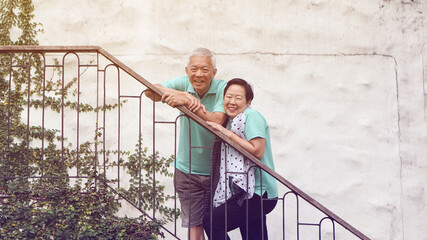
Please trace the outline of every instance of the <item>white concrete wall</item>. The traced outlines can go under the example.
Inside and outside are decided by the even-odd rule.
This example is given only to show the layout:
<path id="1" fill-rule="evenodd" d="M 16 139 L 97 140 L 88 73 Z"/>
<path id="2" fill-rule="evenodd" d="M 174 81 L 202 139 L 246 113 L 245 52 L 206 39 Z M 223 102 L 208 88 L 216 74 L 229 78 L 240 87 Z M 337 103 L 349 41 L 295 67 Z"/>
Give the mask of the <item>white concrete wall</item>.
<path id="1" fill-rule="evenodd" d="M 255 89 L 254 107 L 263 113 L 270 125 L 277 172 L 303 190 L 372 239 L 427 239 L 427 190 L 427 114 L 426 94 L 427 72 L 427 0 L 358 0 L 311 0 L 291 1 L 265 0 L 171 1 L 80 0 L 70 1 L 35 0 L 35 20 L 43 23 L 44 33 L 39 35 L 40 45 L 99 45 L 114 55 L 149 81 L 156 83 L 184 74 L 184 58 L 189 51 L 200 46 L 207 47 L 218 54 L 218 77 L 227 80 L 240 76 L 251 82 Z"/>

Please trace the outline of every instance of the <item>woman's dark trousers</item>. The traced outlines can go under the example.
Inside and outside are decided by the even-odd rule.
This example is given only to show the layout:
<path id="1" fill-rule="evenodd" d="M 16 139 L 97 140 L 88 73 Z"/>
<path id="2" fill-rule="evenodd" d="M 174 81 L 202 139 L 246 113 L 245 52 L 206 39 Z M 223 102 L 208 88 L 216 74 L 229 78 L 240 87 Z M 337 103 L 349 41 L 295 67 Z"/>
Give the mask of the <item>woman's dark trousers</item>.
<path id="1" fill-rule="evenodd" d="M 265 192 L 263 203 L 263 215 L 261 212 L 261 197 L 256 194 L 249 200 L 243 200 L 243 203 L 240 207 L 236 199 L 231 199 L 227 201 L 227 204 L 224 204 L 212 210 L 212 224 L 210 224 L 210 216 L 209 212 L 203 216 L 203 226 L 207 235 L 210 240 L 219 240 L 230 239 L 224 230 L 231 231 L 239 227 L 243 240 L 261 240 L 264 234 L 264 240 L 268 240 L 266 220 L 266 215 L 272 211 L 276 205 L 277 200 L 266 200 L 267 194 Z M 227 218 L 225 217 L 226 207 L 227 209 Z M 212 235 L 210 234 L 212 229 Z"/>

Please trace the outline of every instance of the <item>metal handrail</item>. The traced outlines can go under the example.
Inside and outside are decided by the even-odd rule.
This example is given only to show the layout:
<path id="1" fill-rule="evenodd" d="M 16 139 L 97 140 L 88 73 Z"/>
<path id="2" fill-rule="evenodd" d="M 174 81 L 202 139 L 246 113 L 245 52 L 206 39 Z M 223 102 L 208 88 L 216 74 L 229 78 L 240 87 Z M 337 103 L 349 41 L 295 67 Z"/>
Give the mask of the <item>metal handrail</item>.
<path id="1" fill-rule="evenodd" d="M 295 194 L 299 196 L 329 217 L 331 220 L 336 222 L 349 231 L 361 239 L 366 240 L 371 239 L 358 230 L 314 199 L 273 170 L 257 159 L 257 158 L 227 137 L 225 134 L 216 131 L 201 118 L 183 106 L 178 106 L 177 109 L 178 109 L 190 118 L 236 149 L 249 159 L 261 169 L 271 175 L 278 181 L 287 187 Z M 112 55 L 99 46 L 29 46 L 31 45 L 24 46 L 18 45 L 20 46 L 0 46 L 0 53 L 9 52 L 38 52 L 42 53 L 51 52 L 79 52 L 98 53 L 102 55 L 107 59 L 152 91 L 161 96 L 163 92 L 141 76 Z"/>

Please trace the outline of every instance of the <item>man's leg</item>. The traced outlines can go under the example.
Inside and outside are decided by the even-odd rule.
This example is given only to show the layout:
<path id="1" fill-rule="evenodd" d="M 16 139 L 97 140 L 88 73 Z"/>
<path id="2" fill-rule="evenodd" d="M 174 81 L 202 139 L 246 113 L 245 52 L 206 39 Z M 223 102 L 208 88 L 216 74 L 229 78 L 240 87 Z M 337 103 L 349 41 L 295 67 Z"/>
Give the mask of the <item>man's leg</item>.
<path id="1" fill-rule="evenodd" d="M 204 232 L 203 225 L 199 225 L 197 226 L 192 227 L 189 229 L 190 233 L 190 239 L 193 240 L 204 240 Z"/>
<path id="2" fill-rule="evenodd" d="M 194 240 L 204 240 L 204 236 L 202 224 L 203 213 L 203 209 L 204 197 L 206 189 L 209 183 L 209 176 L 199 175 L 192 175 L 181 171 L 177 169 L 174 177 L 175 179 L 175 188 L 178 194 L 179 199 L 181 204 L 182 216 L 182 227 L 185 227 L 189 229 L 189 239 Z"/>

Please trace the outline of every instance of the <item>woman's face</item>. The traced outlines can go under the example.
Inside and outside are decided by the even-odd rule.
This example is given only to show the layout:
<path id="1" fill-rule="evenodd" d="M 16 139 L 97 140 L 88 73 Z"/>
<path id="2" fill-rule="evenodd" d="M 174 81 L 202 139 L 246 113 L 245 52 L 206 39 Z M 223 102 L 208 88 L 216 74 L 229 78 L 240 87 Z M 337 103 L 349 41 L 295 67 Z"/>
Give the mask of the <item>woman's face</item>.
<path id="1" fill-rule="evenodd" d="M 236 84 L 232 84 L 234 85 L 229 86 L 224 96 L 224 108 L 227 115 L 232 119 L 245 110 L 250 104 L 250 102 L 247 102 L 245 89 L 243 86 Z"/>

